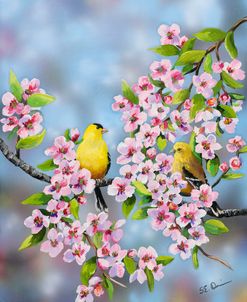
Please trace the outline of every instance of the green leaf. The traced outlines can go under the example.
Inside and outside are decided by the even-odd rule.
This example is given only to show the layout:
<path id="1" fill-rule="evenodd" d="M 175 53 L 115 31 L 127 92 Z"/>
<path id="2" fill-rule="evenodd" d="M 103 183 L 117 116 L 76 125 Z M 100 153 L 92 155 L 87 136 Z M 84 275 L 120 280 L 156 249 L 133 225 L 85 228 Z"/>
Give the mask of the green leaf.
<path id="1" fill-rule="evenodd" d="M 180 66 L 188 64 L 197 63 L 205 56 L 206 52 L 205 50 L 192 50 L 190 51 L 184 52 L 178 59 L 175 64 L 175 65 Z"/>
<path id="2" fill-rule="evenodd" d="M 75 219 L 79 220 L 79 205 L 76 199 L 75 198 L 71 200 L 70 203 L 70 210 L 71 214 L 75 217 Z"/>
<path id="3" fill-rule="evenodd" d="M 199 268 L 198 253 L 198 248 L 196 245 L 193 249 L 192 254 L 192 261 L 195 269 L 198 269 Z"/>
<path id="4" fill-rule="evenodd" d="M 130 274 L 134 273 L 137 267 L 137 265 L 135 261 L 131 258 L 127 256 L 126 255 L 124 259 L 123 259 L 127 272 Z"/>
<path id="5" fill-rule="evenodd" d="M 7 139 L 12 139 L 16 134 L 17 136 L 18 127 L 18 126 L 12 129 L 12 130 L 8 135 Z"/>
<path id="6" fill-rule="evenodd" d="M 128 99 L 128 100 L 134 104 L 138 104 L 139 103 L 139 99 L 138 98 L 128 84 L 124 79 L 122 82 L 122 92 L 124 97 Z"/>
<path id="7" fill-rule="evenodd" d="M 227 72 L 223 71 L 222 71 L 221 75 L 223 80 L 224 81 L 226 85 L 234 89 L 239 89 L 244 87 L 244 85 L 243 84 L 238 82 L 231 77 Z"/>
<path id="8" fill-rule="evenodd" d="M 245 176 L 245 174 L 241 173 L 227 173 L 223 175 L 222 178 L 228 180 L 237 179 L 241 178 Z"/>
<path id="9" fill-rule="evenodd" d="M 195 132 L 192 132 L 191 135 L 190 139 L 189 144 L 193 153 L 200 163 L 202 163 L 202 158 L 201 154 L 200 154 L 195 151 L 196 143 L 196 136 Z"/>
<path id="10" fill-rule="evenodd" d="M 142 182 L 138 181 L 132 181 L 132 185 L 136 188 L 137 193 L 140 195 L 144 195 L 151 196 L 152 194 L 146 187 Z"/>
<path id="11" fill-rule="evenodd" d="M 211 74 L 213 70 L 212 69 L 212 56 L 209 54 L 207 54 L 204 61 L 204 71 L 210 74 Z"/>
<path id="12" fill-rule="evenodd" d="M 164 82 L 163 82 L 159 80 L 154 80 L 150 75 L 148 76 L 149 78 L 150 83 L 159 88 L 165 88 Z"/>
<path id="13" fill-rule="evenodd" d="M 21 202 L 22 204 L 27 205 L 44 205 L 48 204 L 48 202 L 53 198 L 51 197 L 53 196 L 49 195 L 44 194 L 46 193 L 41 192 L 33 194 L 26 199 Z"/>
<path id="14" fill-rule="evenodd" d="M 148 49 L 152 51 L 153 51 L 153 52 L 163 56 L 174 56 L 179 54 L 179 50 L 176 46 L 172 45 L 162 45 L 160 46 L 159 46 L 152 48 Z"/>
<path id="15" fill-rule="evenodd" d="M 207 170 L 213 177 L 217 175 L 219 169 L 220 163 L 219 157 L 216 155 L 215 154 L 215 158 L 207 161 L 206 168 L 207 166 Z"/>
<path id="16" fill-rule="evenodd" d="M 217 235 L 225 233 L 227 233 L 229 230 L 222 221 L 215 219 L 210 219 L 206 221 L 205 220 L 204 227 L 206 232 L 213 235 Z"/>
<path id="17" fill-rule="evenodd" d="M 206 107 L 205 100 L 205 98 L 200 94 L 195 94 L 192 99 L 192 106 L 190 110 L 190 118 L 193 119 L 195 118 L 197 113 L 202 110 Z"/>
<path id="18" fill-rule="evenodd" d="M 46 232 L 46 228 L 44 226 L 41 231 L 36 234 L 29 235 L 21 244 L 18 250 L 21 251 L 25 249 L 29 248 L 36 245 L 42 241 L 45 236 Z"/>
<path id="19" fill-rule="evenodd" d="M 180 56 L 184 53 L 193 49 L 194 47 L 194 45 L 196 40 L 195 38 L 191 38 L 186 41 L 181 49 L 180 54 Z"/>
<path id="20" fill-rule="evenodd" d="M 233 109 L 233 108 L 227 105 L 219 105 L 218 107 L 222 114 L 222 116 L 230 118 L 236 118 L 237 116 L 236 112 Z"/>
<path id="21" fill-rule="evenodd" d="M 141 208 L 138 208 L 140 209 L 136 210 L 132 216 L 132 219 L 135 220 L 139 220 L 146 219 L 148 216 L 147 212 L 150 207 L 145 207 Z"/>
<path id="22" fill-rule="evenodd" d="M 173 97 L 172 104 L 179 104 L 184 101 L 188 98 L 189 98 L 190 92 L 188 89 L 182 89 L 184 90 L 180 90 L 175 93 L 174 93 Z"/>
<path id="23" fill-rule="evenodd" d="M 231 31 L 227 33 L 225 40 L 225 47 L 231 58 L 234 59 L 238 56 L 238 51 L 235 45 L 234 40 L 234 33 L 235 32 Z"/>
<path id="24" fill-rule="evenodd" d="M 159 137 L 158 135 L 156 142 L 157 142 L 157 146 L 160 151 L 162 151 L 166 148 L 167 144 L 167 142 L 166 138 L 161 135 Z"/>
<path id="25" fill-rule="evenodd" d="M 112 300 L 114 291 L 114 287 L 112 282 L 107 278 L 105 276 L 104 280 L 104 284 L 103 284 L 105 288 L 106 289 L 108 294 L 109 300 Z"/>
<path id="26" fill-rule="evenodd" d="M 96 258 L 95 256 L 91 258 L 84 263 L 81 269 L 80 276 L 80 277 L 82 284 L 87 285 L 88 285 L 89 280 L 94 274 L 97 268 L 96 262 Z"/>
<path id="27" fill-rule="evenodd" d="M 216 85 L 212 88 L 214 93 L 214 96 L 216 96 L 220 91 L 222 87 L 222 80 L 218 81 Z"/>
<path id="28" fill-rule="evenodd" d="M 149 290 L 151 293 L 154 289 L 154 277 L 152 271 L 150 270 L 146 267 L 145 270 L 144 270 L 147 277 L 147 282 Z"/>
<path id="29" fill-rule="evenodd" d="M 64 136 L 67 142 L 68 141 L 71 139 L 70 136 L 70 129 L 68 129 L 70 128 L 66 129 L 64 133 Z"/>
<path id="30" fill-rule="evenodd" d="M 224 132 L 219 125 L 219 122 L 217 122 L 216 128 L 216 132 L 217 136 L 220 136 L 218 137 L 222 136 L 222 135 Z"/>
<path id="31" fill-rule="evenodd" d="M 136 202 L 136 198 L 134 194 L 133 196 L 132 196 L 125 200 L 122 204 L 122 212 L 125 217 L 125 218 L 129 218 L 128 217 L 130 213 L 134 207 Z"/>
<path id="32" fill-rule="evenodd" d="M 217 28 L 206 28 L 201 31 L 193 35 L 198 39 L 207 42 L 217 42 L 223 40 L 225 38 L 226 34 L 225 32 Z"/>
<path id="33" fill-rule="evenodd" d="M 61 220 L 61 221 L 66 222 L 71 224 L 71 222 L 72 224 L 74 220 L 70 218 L 66 217 L 62 217 Z"/>
<path id="34" fill-rule="evenodd" d="M 51 103 L 54 102 L 55 98 L 55 97 L 45 94 L 40 93 L 36 93 L 31 95 L 30 95 L 27 100 L 28 105 L 30 105 L 32 107 L 42 107 Z"/>
<path id="35" fill-rule="evenodd" d="M 194 65 L 192 64 L 188 64 L 186 65 L 182 68 L 182 72 L 184 75 L 191 72 L 191 71 L 194 67 Z"/>
<path id="36" fill-rule="evenodd" d="M 152 197 L 150 196 L 142 196 L 138 204 L 140 206 L 148 204 L 151 202 L 152 202 Z"/>
<path id="37" fill-rule="evenodd" d="M 241 94 L 235 93 L 229 93 L 229 97 L 230 95 L 231 99 L 238 100 L 245 100 L 245 96 Z"/>
<path id="38" fill-rule="evenodd" d="M 156 259 L 157 264 L 162 264 L 163 266 L 167 265 L 173 261 L 174 259 L 174 257 L 170 256 L 158 256 Z"/>
<path id="39" fill-rule="evenodd" d="M 11 93 L 15 96 L 18 101 L 21 102 L 22 100 L 23 90 L 20 83 L 19 82 L 15 74 L 12 70 L 10 70 L 9 81 L 10 89 Z"/>
<path id="40" fill-rule="evenodd" d="M 50 171 L 55 169 L 59 166 L 55 164 L 54 165 L 53 159 L 49 159 L 47 160 L 42 163 L 38 165 L 37 164 L 37 168 L 38 168 L 43 171 Z"/>
<path id="41" fill-rule="evenodd" d="M 33 136 L 29 136 L 25 138 L 20 139 L 17 144 L 16 147 L 18 149 L 31 149 L 36 147 L 40 145 L 42 142 L 45 136 L 46 132 L 45 128 L 41 133 Z"/>
<path id="42" fill-rule="evenodd" d="M 242 147 L 239 151 L 238 149 L 238 152 L 239 154 L 243 153 L 247 153 L 247 146 Z"/>
<path id="43" fill-rule="evenodd" d="M 93 237 L 93 243 L 95 244 L 96 248 L 100 248 L 102 246 L 102 242 L 103 234 L 102 232 L 97 232 Z"/>

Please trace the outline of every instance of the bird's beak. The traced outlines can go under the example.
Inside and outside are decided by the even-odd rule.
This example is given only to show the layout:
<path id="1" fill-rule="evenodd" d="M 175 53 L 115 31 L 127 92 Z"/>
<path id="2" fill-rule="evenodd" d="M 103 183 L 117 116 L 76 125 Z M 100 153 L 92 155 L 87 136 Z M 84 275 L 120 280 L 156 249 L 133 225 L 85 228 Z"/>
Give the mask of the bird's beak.
<path id="1" fill-rule="evenodd" d="M 108 129 L 104 128 L 102 130 L 102 134 L 109 132 L 108 131 Z"/>

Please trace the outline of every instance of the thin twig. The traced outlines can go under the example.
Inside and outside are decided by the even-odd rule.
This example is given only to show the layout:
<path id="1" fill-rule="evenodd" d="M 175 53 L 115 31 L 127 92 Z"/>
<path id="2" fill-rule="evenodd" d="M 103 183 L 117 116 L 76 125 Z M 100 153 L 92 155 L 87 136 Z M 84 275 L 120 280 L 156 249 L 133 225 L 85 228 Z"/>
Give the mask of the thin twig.
<path id="1" fill-rule="evenodd" d="M 112 278 L 105 272 L 103 274 L 105 277 L 106 278 L 113 282 L 114 283 L 124 288 L 127 288 L 125 285 Z"/>
<path id="2" fill-rule="evenodd" d="M 231 266 L 225 261 L 215 256 L 207 254 L 201 247 L 198 247 L 198 248 L 202 253 L 204 255 L 208 258 L 219 262 L 228 268 L 232 270 L 233 270 Z"/>

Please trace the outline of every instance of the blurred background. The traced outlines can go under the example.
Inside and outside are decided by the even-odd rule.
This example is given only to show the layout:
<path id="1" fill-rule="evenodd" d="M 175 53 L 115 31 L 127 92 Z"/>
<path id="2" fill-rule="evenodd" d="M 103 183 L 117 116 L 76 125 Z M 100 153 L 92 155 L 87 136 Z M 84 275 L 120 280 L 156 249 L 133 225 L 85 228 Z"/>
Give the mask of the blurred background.
<path id="1" fill-rule="evenodd" d="M 41 85 L 48 93 L 56 96 L 57 101 L 43 110 L 45 120 L 44 125 L 48 130 L 45 142 L 35 150 L 22 152 L 24 159 L 35 166 L 45 160 L 43 152 L 46 147 L 52 144 L 54 137 L 62 134 L 66 128 L 78 127 L 82 131 L 91 122 L 101 123 L 111 131 L 105 137 L 109 145 L 113 163 L 109 176 L 116 176 L 118 168 L 114 163 L 116 158 L 116 147 L 124 135 L 119 113 L 112 113 L 111 106 L 114 96 L 120 93 L 120 83 L 123 78 L 133 85 L 140 75 L 145 75 L 151 62 L 157 57 L 146 49 L 159 44 L 157 29 L 161 23 L 170 24 L 174 22 L 180 24 L 183 34 L 189 35 L 205 27 L 219 27 L 226 30 L 239 18 L 245 16 L 247 9 L 247 1 L 217 0 L 155 0 L 151 1 L 111 0 L 51 0 L 47 1 L 11 0 L 0 0 L 0 93 L 3 94 L 8 88 L 8 74 L 11 67 L 20 80 L 25 77 L 40 79 Z M 30 215 L 32 208 L 21 205 L 20 201 L 32 194 L 43 189 L 44 184 L 23 173 L 10 163 L 0 153 L 0 302 L 67 302 L 74 301 L 76 288 L 79 283 L 79 265 L 63 263 L 59 257 L 55 260 L 40 252 L 38 247 L 18 253 L 17 249 L 20 243 L 30 232 L 23 226 L 23 220 Z M 217 238 L 213 237 L 204 250 L 227 260 L 235 270 L 230 271 L 220 264 L 199 255 L 200 267 L 196 272 L 193 268 L 191 260 L 181 261 L 178 257 L 165 270 L 165 278 L 155 285 L 154 293 L 150 295 L 146 285 L 141 286 L 137 283 L 128 285 L 128 289 L 116 288 L 113 301 L 124 302 L 150 301 L 169 302 L 208 302 L 247 302 L 247 217 L 224 219 L 225 224 L 230 228 L 230 232 Z M 153 245 L 161 254 L 166 255 L 170 241 L 151 229 L 148 221 L 139 222 L 129 220 L 125 228 L 126 235 L 122 245 L 126 248 Z M 220 192 L 220 204 L 224 207 L 247 207 L 247 194 L 246 178 L 237 181 L 223 182 L 217 187 Z M 247 51 L 246 42 L 247 26 L 243 25 L 236 33 L 236 40 L 244 69 L 247 67 Z M 237 132 L 247 140 L 247 107 L 241 114 Z M 220 284 L 232 280 L 229 284 L 204 294 L 199 295 L 199 288 L 212 282 Z M 121 205 L 108 198 L 111 219 L 121 217 Z M 88 211 L 93 210 L 93 205 L 87 205 L 81 214 L 82 220 Z M 105 295 L 101 301 L 109 301 Z M 0 136 L 7 139 L 1 131 Z"/>

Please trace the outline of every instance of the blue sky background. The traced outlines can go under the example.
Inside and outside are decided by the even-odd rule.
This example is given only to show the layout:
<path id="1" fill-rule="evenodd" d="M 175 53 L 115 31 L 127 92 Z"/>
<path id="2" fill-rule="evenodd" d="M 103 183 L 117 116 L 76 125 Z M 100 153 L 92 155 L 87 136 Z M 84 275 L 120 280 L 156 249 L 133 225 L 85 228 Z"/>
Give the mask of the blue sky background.
<path id="1" fill-rule="evenodd" d="M 43 110 L 48 134 L 44 143 L 34 151 L 25 151 L 23 158 L 34 165 L 44 161 L 43 150 L 52 143 L 54 137 L 61 134 L 69 127 L 77 127 L 82 131 L 91 122 L 101 123 L 110 130 L 106 137 L 112 155 L 113 163 L 109 176 L 117 175 L 117 167 L 114 163 L 116 156 L 116 147 L 124 135 L 118 113 L 111 112 L 112 97 L 120 93 L 121 80 L 125 79 L 130 83 L 134 83 L 138 77 L 147 73 L 148 67 L 153 60 L 158 58 L 146 49 L 159 44 L 157 29 L 160 24 L 179 23 L 184 34 L 189 35 L 205 27 L 218 27 L 226 29 L 247 12 L 247 2 L 243 0 L 234 1 L 230 0 L 172 0 L 135 1 L 127 0 L 57 0 L 13 1 L 0 0 L 0 93 L 3 94 L 8 88 L 8 74 L 11 67 L 15 71 L 19 79 L 36 77 L 40 79 L 43 88 L 49 93 L 56 96 L 57 101 Z M 31 208 L 20 205 L 20 201 L 36 191 L 41 191 L 44 185 L 24 174 L 9 163 L 0 155 L 0 302 L 66 302 L 74 300 L 76 287 L 79 283 L 79 267 L 75 264 L 67 265 L 59 259 L 54 260 L 43 254 L 36 248 L 21 253 L 17 252 L 18 245 L 28 233 L 23 224 L 24 218 L 30 214 Z M 240 302 L 247 301 L 247 292 L 246 253 L 247 243 L 246 234 L 247 228 L 246 217 L 224 220 L 232 232 L 217 238 L 213 238 L 205 249 L 210 253 L 217 255 L 231 263 L 234 268 L 234 272 L 229 271 L 221 265 L 200 256 L 200 267 L 198 271 L 194 271 L 190 260 L 184 262 L 177 258 L 165 271 L 165 278 L 156 285 L 154 293 L 150 295 L 146 287 L 134 283 L 126 290 L 117 288 L 113 301 L 124 302 L 150 301 L 167 302 L 207 301 L 218 302 Z M 123 245 L 129 247 L 152 244 L 161 254 L 167 254 L 167 248 L 170 242 L 159 233 L 152 231 L 148 222 L 129 221 L 125 228 L 126 236 Z M 246 189 L 246 179 L 222 184 L 217 188 L 221 191 L 220 200 L 223 207 L 247 207 Z M 246 71 L 246 24 L 235 34 L 241 59 Z M 213 282 L 220 283 L 232 280 L 231 284 L 199 296 L 199 287 Z M 246 129 L 247 112 L 246 107 L 240 116 L 241 121 L 237 132 L 247 140 Z M 111 218 L 121 217 L 121 206 L 108 198 L 111 209 Z M 89 205 L 81 214 L 82 219 L 93 207 Z M 2 132 L 0 137 L 6 137 Z M 108 301 L 106 296 L 102 301 Z"/>

